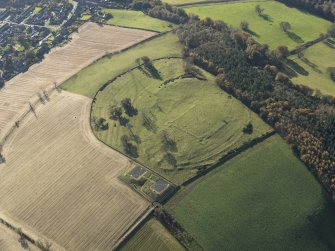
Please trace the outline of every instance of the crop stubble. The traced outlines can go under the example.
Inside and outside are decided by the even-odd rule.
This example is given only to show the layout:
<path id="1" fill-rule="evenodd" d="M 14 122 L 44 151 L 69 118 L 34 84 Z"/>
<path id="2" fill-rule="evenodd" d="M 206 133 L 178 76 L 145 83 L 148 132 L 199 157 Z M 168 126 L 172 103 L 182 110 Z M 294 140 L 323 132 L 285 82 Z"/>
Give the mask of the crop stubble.
<path id="1" fill-rule="evenodd" d="M 99 142 L 91 132 L 89 125 L 90 99 L 86 97 L 65 92 L 59 93 L 55 92 L 48 103 L 37 108 L 35 117 L 31 112 L 25 119 L 19 129 L 14 132 L 5 145 L 4 150 L 6 158 L 6 164 L 0 167 L 0 214 L 10 221 L 14 222 L 34 236 L 45 238 L 57 243 L 62 248 L 73 250 L 110 250 L 126 231 L 149 207 L 147 202 L 120 181 L 117 177 L 123 172 L 129 163 L 128 159 Z"/>

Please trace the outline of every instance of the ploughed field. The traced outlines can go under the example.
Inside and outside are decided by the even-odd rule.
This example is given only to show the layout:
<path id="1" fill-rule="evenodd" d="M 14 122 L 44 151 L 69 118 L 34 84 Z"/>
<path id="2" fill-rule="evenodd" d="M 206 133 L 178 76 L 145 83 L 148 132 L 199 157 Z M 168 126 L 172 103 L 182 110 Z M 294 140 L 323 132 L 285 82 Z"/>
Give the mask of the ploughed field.
<path id="1" fill-rule="evenodd" d="M 108 26 L 99 26 L 93 23 L 87 23 L 80 28 L 78 33 L 73 34 L 71 41 L 64 46 L 53 49 L 45 58 L 41 63 L 34 65 L 26 72 L 15 77 L 6 83 L 4 88 L 0 89 L 0 140 L 4 137 L 7 132 L 14 124 L 25 110 L 29 109 L 29 102 L 45 89 L 50 88 L 61 83 L 83 68 L 87 66 L 97 59 L 108 53 L 119 51 L 141 41 L 154 35 L 155 33 L 146 31 L 123 28 Z"/>
<path id="2" fill-rule="evenodd" d="M 242 104 L 219 88 L 216 84 L 213 76 L 203 71 L 199 79 L 195 77 L 184 78 L 184 60 L 177 58 L 154 60 L 154 66 L 158 72 L 154 76 L 142 65 L 121 76 L 97 94 L 92 109 L 92 127 L 97 137 L 109 145 L 131 156 L 176 184 L 180 184 L 195 175 L 200 167 L 206 167 L 214 164 L 221 158 L 233 150 L 271 130 L 264 122 Z M 137 110 L 136 114 L 128 115 L 124 112 L 121 116 L 129 120 L 126 125 L 120 120 L 112 120 L 111 110 L 119 106 L 125 98 L 130 98 L 133 106 Z M 137 156 L 129 154 L 125 148 L 124 137 L 137 148 Z M 105 119 L 109 127 L 102 129 L 96 126 L 96 122 L 101 118 Z M 249 122 L 254 126 L 251 134 L 244 133 L 243 129 Z"/>
<path id="3" fill-rule="evenodd" d="M 35 110 L 35 114 L 31 112 L 11 135 L 4 146 L 4 154 L 7 163 L 0 165 L 0 215 L 15 226 L 21 228 L 35 239 L 46 239 L 51 240 L 56 248 L 71 250 L 111 250 L 124 233 L 147 211 L 149 205 L 145 200 L 124 184 L 117 178 L 129 165 L 128 159 L 98 141 L 92 133 L 89 124 L 89 118 L 91 99 L 86 97 L 65 92 L 59 93 L 55 91 L 44 105 L 40 104 Z"/>

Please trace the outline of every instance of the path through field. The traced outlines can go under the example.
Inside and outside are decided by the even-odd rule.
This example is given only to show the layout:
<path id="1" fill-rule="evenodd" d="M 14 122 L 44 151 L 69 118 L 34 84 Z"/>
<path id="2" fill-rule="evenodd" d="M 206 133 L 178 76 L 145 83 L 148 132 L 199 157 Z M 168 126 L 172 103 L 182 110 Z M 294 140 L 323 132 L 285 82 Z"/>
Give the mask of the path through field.
<path id="1" fill-rule="evenodd" d="M 98 141 L 92 133 L 89 124 L 89 116 L 91 99 L 76 94 L 54 92 L 50 97 L 50 101 L 36 109 L 36 118 L 31 112 L 22 122 L 19 129 L 15 130 L 4 146 L 4 154 L 6 158 L 6 164 L 0 165 L 0 216 L 20 227 L 34 238 L 46 238 L 57 244 L 62 248 L 69 250 L 111 250 L 128 228 L 137 221 L 139 217 L 147 211 L 149 203 L 120 181 L 117 177 L 124 172 L 129 163 L 128 159 Z"/>
<path id="2" fill-rule="evenodd" d="M 108 26 L 99 26 L 93 23 L 87 23 L 80 28 L 78 33 L 73 34 L 71 42 L 67 43 L 65 46 L 56 48 L 51 51 L 40 64 L 33 65 L 28 71 L 15 77 L 6 83 L 4 88 L 0 90 L 0 142 L 24 111 L 29 108 L 29 103 L 34 96 L 43 89 L 47 89 L 53 87 L 55 83 L 60 84 L 83 68 L 87 66 L 97 59 L 108 53 L 117 52 L 130 46 L 146 39 L 157 33 L 147 31 Z"/>

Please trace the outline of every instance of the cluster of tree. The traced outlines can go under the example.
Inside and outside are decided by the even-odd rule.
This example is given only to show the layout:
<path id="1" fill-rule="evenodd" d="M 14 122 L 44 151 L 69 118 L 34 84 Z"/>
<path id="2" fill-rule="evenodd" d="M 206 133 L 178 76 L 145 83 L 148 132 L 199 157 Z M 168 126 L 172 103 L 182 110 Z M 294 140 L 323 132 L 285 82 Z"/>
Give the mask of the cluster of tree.
<path id="1" fill-rule="evenodd" d="M 142 61 L 143 65 L 148 72 L 150 74 L 147 74 L 147 75 L 157 79 L 161 79 L 161 77 L 158 70 L 157 70 L 152 61 L 149 57 L 145 56 L 138 58 L 134 61 L 140 66 Z"/>
<path id="2" fill-rule="evenodd" d="M 243 129 L 243 133 L 248 134 L 252 134 L 253 132 L 253 127 L 252 123 L 249 122 Z"/>
<path id="3" fill-rule="evenodd" d="M 142 11 L 150 16 L 157 18 L 158 18 L 178 24 L 185 23 L 187 22 L 189 18 L 185 11 L 182 9 L 166 3 L 164 3 L 159 0 L 133 0 L 129 7 L 134 10 L 137 10 Z"/>
<path id="4" fill-rule="evenodd" d="M 217 84 L 223 89 L 240 100 L 263 118 L 269 124 L 273 126 L 284 139 L 289 143 L 296 154 L 317 176 L 331 193 L 335 196 L 335 99 L 321 94 L 313 95 L 313 90 L 306 87 L 294 85 L 285 74 L 278 72 L 281 64 L 289 54 L 287 47 L 281 46 L 274 51 L 269 51 L 268 46 L 258 44 L 245 32 L 233 30 L 224 23 L 207 19 L 202 21 L 194 19 L 181 26 L 177 33 L 185 48 L 185 56 L 192 59 L 195 64 L 217 75 Z"/>
<path id="5" fill-rule="evenodd" d="M 138 154 L 137 146 L 135 145 L 127 135 L 123 135 L 121 138 L 121 140 L 123 147 L 124 152 L 128 155 L 134 158 L 138 158 L 139 155 Z"/>
<path id="6" fill-rule="evenodd" d="M 97 118 L 93 118 L 93 123 L 95 127 L 95 130 L 99 131 L 100 130 L 106 130 L 109 128 L 108 121 L 107 123 L 106 119 L 102 118 L 96 119 Z"/>
<path id="7" fill-rule="evenodd" d="M 126 116 L 123 116 L 123 111 L 130 117 L 135 116 L 138 114 L 138 110 L 134 107 L 131 101 L 132 100 L 128 98 L 124 98 L 126 99 L 121 100 L 120 104 L 114 105 L 110 107 L 110 119 L 113 120 L 117 120 L 119 121 L 121 126 L 125 126 L 128 124 L 129 120 Z"/>
<path id="8" fill-rule="evenodd" d="M 335 3 L 334 1 L 324 0 L 276 0 L 283 3 L 289 6 L 291 6 L 307 11 L 331 21 L 335 21 Z"/>

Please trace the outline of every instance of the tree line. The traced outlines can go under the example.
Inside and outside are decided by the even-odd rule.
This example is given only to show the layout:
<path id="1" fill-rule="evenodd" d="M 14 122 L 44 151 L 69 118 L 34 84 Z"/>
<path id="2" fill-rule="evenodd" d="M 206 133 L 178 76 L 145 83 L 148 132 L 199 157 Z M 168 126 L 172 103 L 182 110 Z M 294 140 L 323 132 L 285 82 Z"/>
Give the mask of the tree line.
<path id="1" fill-rule="evenodd" d="M 332 194 L 335 200 L 335 98 L 328 96 L 324 96 L 319 93 L 314 94 L 313 90 L 304 86 L 294 85 L 286 75 L 280 71 L 281 67 L 285 62 L 289 52 L 286 46 L 280 46 L 271 52 L 268 46 L 257 43 L 248 33 L 233 29 L 221 21 L 214 21 L 210 19 L 201 20 L 192 17 L 189 22 L 181 26 L 177 32 L 179 38 L 185 49 L 184 53 L 187 60 L 192 61 L 197 65 L 216 75 L 218 86 L 238 99 L 255 112 L 265 121 L 276 129 L 291 147 L 294 153 L 301 159 Z"/>
<path id="2" fill-rule="evenodd" d="M 309 12 L 313 14 L 317 15 L 330 21 L 335 21 L 335 3 L 334 1 L 324 0 L 276 0 L 283 3 L 289 6 L 292 6 Z"/>
<path id="3" fill-rule="evenodd" d="M 182 9 L 166 3 L 164 3 L 159 0 L 151 1 L 153 0 L 133 0 L 131 4 L 129 6 L 131 9 L 141 11 L 148 15 L 152 17 L 157 18 L 171 22 L 176 24 L 180 24 L 185 23 L 187 22 L 189 18 L 185 11 Z"/>

